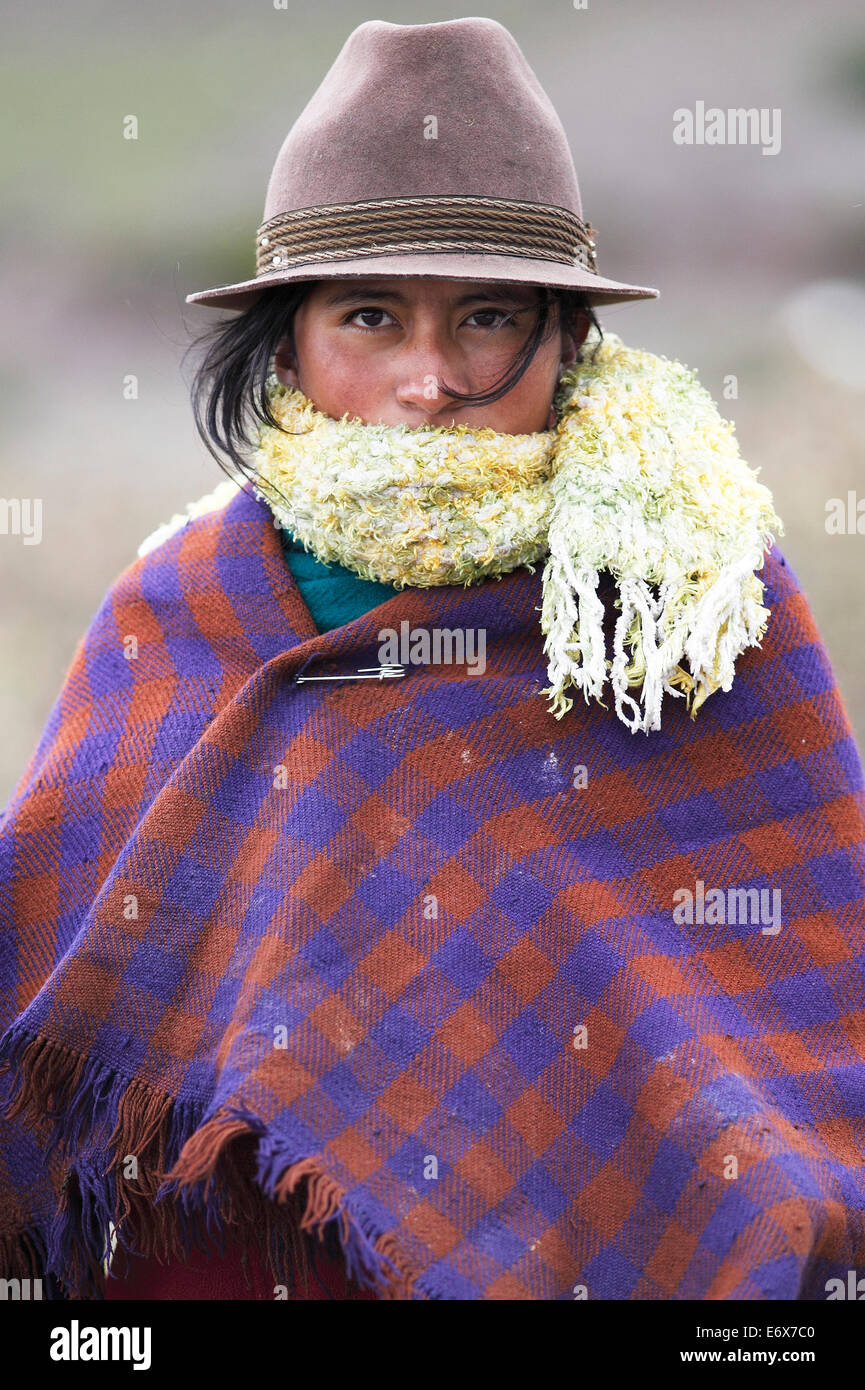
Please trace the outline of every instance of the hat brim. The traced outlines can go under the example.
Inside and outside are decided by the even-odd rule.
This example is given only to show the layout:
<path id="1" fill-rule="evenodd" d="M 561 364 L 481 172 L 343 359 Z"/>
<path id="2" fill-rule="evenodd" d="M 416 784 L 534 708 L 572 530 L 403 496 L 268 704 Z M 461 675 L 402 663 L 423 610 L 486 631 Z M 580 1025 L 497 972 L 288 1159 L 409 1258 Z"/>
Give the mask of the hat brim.
<path id="1" fill-rule="evenodd" d="M 588 294 L 591 306 L 660 297 L 660 291 L 655 288 L 631 285 L 593 274 L 582 267 L 541 260 L 459 252 L 366 256 L 349 260 L 317 263 L 270 272 L 245 281 L 198 292 L 186 296 L 187 303 L 240 311 L 250 308 L 266 289 L 311 280 L 377 277 L 424 277 L 460 280 L 522 283 L 579 290 Z"/>

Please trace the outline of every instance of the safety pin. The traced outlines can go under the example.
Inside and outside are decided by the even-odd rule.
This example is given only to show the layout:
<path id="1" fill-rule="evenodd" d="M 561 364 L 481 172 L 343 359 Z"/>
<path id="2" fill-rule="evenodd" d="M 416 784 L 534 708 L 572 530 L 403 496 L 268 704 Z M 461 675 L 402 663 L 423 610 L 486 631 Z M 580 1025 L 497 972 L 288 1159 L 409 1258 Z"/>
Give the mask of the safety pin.
<path id="1" fill-rule="evenodd" d="M 406 674 L 404 667 L 400 665 L 386 665 L 370 668 L 357 668 L 359 674 L 349 675 L 309 676 L 298 675 L 294 683 L 303 683 L 308 681 L 331 680 L 380 679 L 401 677 Z"/>

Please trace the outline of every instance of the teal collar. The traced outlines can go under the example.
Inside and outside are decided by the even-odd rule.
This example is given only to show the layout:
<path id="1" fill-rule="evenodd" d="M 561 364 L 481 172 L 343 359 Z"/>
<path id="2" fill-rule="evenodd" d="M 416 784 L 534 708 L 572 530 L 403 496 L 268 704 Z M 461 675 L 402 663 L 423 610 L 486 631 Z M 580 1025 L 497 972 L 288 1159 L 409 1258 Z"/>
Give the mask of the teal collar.
<path id="1" fill-rule="evenodd" d="M 281 527 L 279 533 L 288 566 L 319 632 L 326 632 L 350 622 L 392 597 L 398 590 L 395 586 L 365 579 L 339 563 L 323 564 L 288 530 Z"/>

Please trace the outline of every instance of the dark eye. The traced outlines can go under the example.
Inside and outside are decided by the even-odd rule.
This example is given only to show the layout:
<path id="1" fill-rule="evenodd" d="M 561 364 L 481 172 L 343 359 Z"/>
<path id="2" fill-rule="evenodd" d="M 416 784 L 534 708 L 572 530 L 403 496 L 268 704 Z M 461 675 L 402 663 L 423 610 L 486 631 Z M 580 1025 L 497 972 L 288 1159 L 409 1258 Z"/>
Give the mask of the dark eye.
<path id="1" fill-rule="evenodd" d="M 490 309 L 474 311 L 468 318 L 472 318 L 486 321 L 479 324 L 482 327 L 493 327 L 493 320 L 503 320 L 507 317 L 504 311 L 490 308 Z"/>
<path id="2" fill-rule="evenodd" d="M 373 328 L 381 326 L 381 318 L 388 312 L 380 308 L 372 307 L 358 309 L 348 316 L 346 322 L 352 322 L 359 317 L 365 319 L 372 318 L 378 322 L 370 323 L 361 323 L 356 326 L 366 328 Z"/>
<path id="3" fill-rule="evenodd" d="M 474 311 L 466 322 L 470 323 L 471 319 L 482 320 L 475 325 L 487 331 L 503 329 L 507 327 L 518 327 L 521 316 L 528 312 L 528 307 L 511 309 L 507 311 L 491 307 Z"/>

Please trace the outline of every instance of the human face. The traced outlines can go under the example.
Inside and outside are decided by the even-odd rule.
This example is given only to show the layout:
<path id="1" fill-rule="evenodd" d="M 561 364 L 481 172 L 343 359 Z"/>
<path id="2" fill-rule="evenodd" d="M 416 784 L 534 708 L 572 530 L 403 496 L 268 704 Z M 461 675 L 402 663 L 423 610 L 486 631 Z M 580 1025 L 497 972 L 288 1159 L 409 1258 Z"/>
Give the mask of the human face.
<path id="1" fill-rule="evenodd" d="M 287 334 L 274 355 L 278 380 L 303 392 L 321 412 L 337 419 L 346 414 L 371 424 L 489 427 L 503 433 L 529 433 L 553 427 L 552 399 L 561 374 L 573 361 L 590 325 L 588 317 L 580 314 L 573 325 L 559 326 L 552 307 L 553 333 L 541 344 L 521 380 L 500 400 L 478 406 L 455 401 L 440 389 L 443 382 L 459 391 L 476 393 L 492 387 L 508 369 L 533 328 L 537 316 L 538 290 L 535 286 L 415 277 L 318 281 L 303 300 L 294 317 L 294 348 Z"/>

